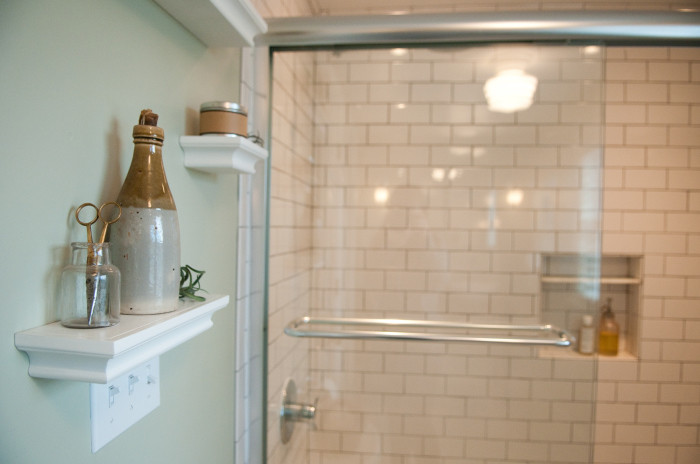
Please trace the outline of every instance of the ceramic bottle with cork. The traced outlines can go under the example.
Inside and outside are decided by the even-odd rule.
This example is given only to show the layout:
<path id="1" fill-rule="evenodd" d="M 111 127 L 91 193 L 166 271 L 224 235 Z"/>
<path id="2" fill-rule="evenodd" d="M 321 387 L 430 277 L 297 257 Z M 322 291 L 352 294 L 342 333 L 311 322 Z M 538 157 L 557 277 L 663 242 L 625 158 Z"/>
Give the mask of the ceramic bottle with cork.
<path id="1" fill-rule="evenodd" d="M 133 127 L 134 151 L 130 168 L 117 199 L 122 208 L 122 217 L 112 228 L 110 237 L 113 262 L 121 270 L 121 314 L 153 314 L 169 312 L 177 309 L 180 274 L 180 238 L 177 211 L 165 174 L 162 156 L 164 130 L 157 126 L 158 115 L 149 110 L 142 110 L 138 124 Z"/>
<path id="2" fill-rule="evenodd" d="M 618 354 L 619 344 L 619 326 L 615 319 L 611 303 L 612 299 L 608 298 L 606 302 L 601 309 L 598 338 L 599 338 L 598 349 L 600 355 L 615 356 Z"/>

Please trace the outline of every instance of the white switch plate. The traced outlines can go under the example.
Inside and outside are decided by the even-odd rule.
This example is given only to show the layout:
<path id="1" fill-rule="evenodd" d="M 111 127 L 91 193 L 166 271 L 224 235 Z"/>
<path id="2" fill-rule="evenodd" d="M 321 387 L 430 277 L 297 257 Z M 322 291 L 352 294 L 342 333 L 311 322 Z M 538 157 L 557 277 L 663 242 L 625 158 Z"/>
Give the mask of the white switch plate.
<path id="1" fill-rule="evenodd" d="M 132 369 L 127 373 L 105 384 L 90 383 L 90 407 L 92 442 L 92 452 L 94 453 L 160 405 L 159 358 L 155 357 L 149 361 Z"/>

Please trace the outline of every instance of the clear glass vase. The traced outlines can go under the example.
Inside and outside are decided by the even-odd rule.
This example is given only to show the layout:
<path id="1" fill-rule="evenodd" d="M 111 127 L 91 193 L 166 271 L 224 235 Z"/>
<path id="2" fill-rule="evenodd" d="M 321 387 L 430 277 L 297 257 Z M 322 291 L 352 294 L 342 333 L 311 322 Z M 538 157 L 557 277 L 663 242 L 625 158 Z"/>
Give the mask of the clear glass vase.
<path id="1" fill-rule="evenodd" d="M 61 275 L 59 299 L 59 312 L 61 323 L 64 327 L 77 328 L 96 328 L 112 326 L 118 323 L 120 318 L 120 272 L 117 267 L 111 264 L 109 250 L 109 243 L 97 243 L 75 242 L 71 244 L 72 250 L 71 263 L 64 268 Z"/>

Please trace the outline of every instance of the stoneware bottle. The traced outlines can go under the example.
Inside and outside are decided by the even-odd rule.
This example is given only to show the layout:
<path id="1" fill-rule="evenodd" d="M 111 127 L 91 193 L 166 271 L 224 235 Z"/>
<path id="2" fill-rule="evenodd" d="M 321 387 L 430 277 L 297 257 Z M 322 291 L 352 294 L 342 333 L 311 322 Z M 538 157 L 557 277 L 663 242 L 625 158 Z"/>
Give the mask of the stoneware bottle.
<path id="1" fill-rule="evenodd" d="M 169 312 L 177 309 L 179 291 L 180 245 L 179 225 L 175 204 L 165 174 L 162 157 L 162 148 L 164 137 L 164 130 L 157 126 L 158 115 L 148 110 L 142 110 L 138 125 L 133 127 L 134 150 L 132 162 L 117 200 L 122 208 L 122 215 L 119 221 L 112 226 L 110 238 L 113 262 L 121 272 L 121 314 L 153 314 Z"/>

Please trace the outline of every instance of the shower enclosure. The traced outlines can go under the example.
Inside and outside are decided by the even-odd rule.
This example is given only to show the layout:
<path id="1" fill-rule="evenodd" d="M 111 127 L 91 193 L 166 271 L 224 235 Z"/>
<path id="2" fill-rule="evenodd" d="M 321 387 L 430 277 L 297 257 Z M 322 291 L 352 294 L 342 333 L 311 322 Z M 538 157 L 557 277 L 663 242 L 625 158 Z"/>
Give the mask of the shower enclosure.
<path id="1" fill-rule="evenodd" d="M 596 314 L 601 297 L 626 298 L 594 282 L 600 271 L 603 46 L 507 45 L 376 48 L 273 52 L 268 308 L 267 463 L 591 463 L 595 404 L 595 358 L 577 353 L 575 339 L 583 314 Z M 282 393 L 290 378 L 296 384 L 298 404 L 316 408 L 313 419 L 296 422 L 291 438 L 284 444 L 280 437 Z M 545 272 L 594 277 L 576 282 L 542 282 Z"/>

